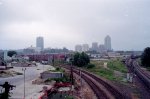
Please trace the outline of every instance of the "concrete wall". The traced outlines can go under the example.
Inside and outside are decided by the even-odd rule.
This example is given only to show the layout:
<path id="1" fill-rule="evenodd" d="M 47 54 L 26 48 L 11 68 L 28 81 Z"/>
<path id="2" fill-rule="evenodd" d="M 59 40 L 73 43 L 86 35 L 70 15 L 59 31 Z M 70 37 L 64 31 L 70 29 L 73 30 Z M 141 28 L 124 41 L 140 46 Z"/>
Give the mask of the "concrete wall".
<path id="1" fill-rule="evenodd" d="M 5 70 L 6 68 L 6 66 L 0 66 L 0 70 Z"/>
<path id="2" fill-rule="evenodd" d="M 43 72 L 42 74 L 41 72 L 41 77 L 42 79 L 55 78 L 62 78 L 63 77 L 63 73 L 59 72 Z"/>

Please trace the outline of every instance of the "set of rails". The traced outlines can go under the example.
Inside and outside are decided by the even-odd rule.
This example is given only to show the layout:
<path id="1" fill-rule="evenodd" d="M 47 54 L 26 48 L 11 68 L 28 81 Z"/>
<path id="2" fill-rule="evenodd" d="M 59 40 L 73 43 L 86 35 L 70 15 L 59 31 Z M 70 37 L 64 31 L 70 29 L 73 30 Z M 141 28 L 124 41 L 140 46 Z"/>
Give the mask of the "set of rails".
<path id="1" fill-rule="evenodd" d="M 87 71 L 80 69 L 79 69 L 75 67 L 65 66 L 61 66 L 66 69 L 71 70 L 72 67 L 73 72 L 76 74 L 81 76 L 81 78 L 83 78 L 91 88 L 97 97 L 97 99 L 130 99 L 130 98 L 126 93 L 125 91 L 121 91 L 113 85 L 104 80 L 97 76 L 91 73 L 90 73 Z M 106 89 L 105 90 L 101 89 L 103 88 L 98 85 L 104 86 L 102 87 Z"/>
<path id="2" fill-rule="evenodd" d="M 126 63 L 128 67 L 130 70 L 131 71 L 136 75 L 138 76 L 141 81 L 142 81 L 144 86 L 147 87 L 147 88 L 150 92 L 150 75 L 145 72 L 147 71 L 142 70 L 137 61 L 135 60 L 137 59 L 129 59 L 125 61 L 127 62 Z"/>

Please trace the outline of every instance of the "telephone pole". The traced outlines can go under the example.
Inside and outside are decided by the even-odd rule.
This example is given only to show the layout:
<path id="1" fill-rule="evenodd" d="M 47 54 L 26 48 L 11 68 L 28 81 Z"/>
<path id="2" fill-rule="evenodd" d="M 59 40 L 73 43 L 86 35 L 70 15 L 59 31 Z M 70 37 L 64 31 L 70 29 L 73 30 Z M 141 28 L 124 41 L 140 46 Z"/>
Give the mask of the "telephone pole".
<path id="1" fill-rule="evenodd" d="M 24 71 L 24 99 L 25 99 L 25 74 L 26 68 L 22 68 L 22 71 Z"/>

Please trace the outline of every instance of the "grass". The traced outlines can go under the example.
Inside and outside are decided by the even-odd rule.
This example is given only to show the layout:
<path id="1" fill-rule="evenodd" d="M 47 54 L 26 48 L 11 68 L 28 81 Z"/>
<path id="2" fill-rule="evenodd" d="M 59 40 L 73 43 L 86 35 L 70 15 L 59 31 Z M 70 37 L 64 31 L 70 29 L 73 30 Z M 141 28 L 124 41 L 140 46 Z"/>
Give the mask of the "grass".
<path id="1" fill-rule="evenodd" d="M 122 81 L 124 77 L 121 75 L 116 76 L 114 72 L 115 71 L 117 71 L 124 75 L 127 73 L 127 69 L 123 63 L 119 60 L 111 60 L 107 61 L 92 61 L 90 62 L 95 65 L 95 67 L 86 69 L 87 70 L 100 76 L 110 80 L 117 81 Z M 107 68 L 103 66 L 105 62 L 107 62 Z"/>
<path id="2" fill-rule="evenodd" d="M 65 75 L 61 78 L 49 78 L 46 80 L 44 81 L 47 82 L 55 81 L 58 82 L 69 82 L 71 80 L 68 78 L 69 77 Z"/>
<path id="3" fill-rule="evenodd" d="M 64 61 L 62 60 L 55 59 L 54 61 L 54 65 L 53 63 L 49 64 L 51 65 L 54 66 L 52 65 L 57 66 L 61 66 L 59 65 L 64 64 Z"/>
<path id="4" fill-rule="evenodd" d="M 54 70 L 50 70 L 48 71 L 55 72 L 64 72 L 64 70 L 59 67 L 55 67 L 57 68 Z"/>
<path id="5" fill-rule="evenodd" d="M 108 68 L 114 70 L 119 71 L 123 73 L 127 73 L 127 69 L 124 64 L 120 61 L 118 60 L 119 61 L 115 60 L 113 61 L 109 61 L 108 64 Z"/>
<path id="6" fill-rule="evenodd" d="M 66 96 L 66 98 L 64 99 L 74 99 L 73 96 Z"/>
<path id="7" fill-rule="evenodd" d="M 99 61 L 92 61 L 90 62 L 96 66 L 92 68 L 88 68 L 87 70 L 96 74 L 105 78 L 109 79 L 110 80 L 114 80 L 115 78 L 113 75 L 114 72 L 111 70 L 104 68 L 103 67 L 103 62 Z"/>
<path id="8" fill-rule="evenodd" d="M 110 80 L 114 80 L 115 78 L 113 75 L 114 72 L 112 70 L 104 69 L 106 68 L 102 68 L 97 72 L 95 73 Z"/>
<path id="9" fill-rule="evenodd" d="M 141 58 L 138 58 L 137 61 L 139 64 L 140 65 L 142 65 Z"/>

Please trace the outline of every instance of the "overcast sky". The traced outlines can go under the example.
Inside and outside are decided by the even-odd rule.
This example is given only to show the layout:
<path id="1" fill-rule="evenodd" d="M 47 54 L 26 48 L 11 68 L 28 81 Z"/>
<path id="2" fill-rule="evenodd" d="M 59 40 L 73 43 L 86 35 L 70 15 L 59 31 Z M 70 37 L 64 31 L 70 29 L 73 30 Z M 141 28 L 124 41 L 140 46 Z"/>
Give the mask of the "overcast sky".
<path id="1" fill-rule="evenodd" d="M 18 49 L 25 48 L 31 46 L 35 46 L 35 41 L 37 36 L 44 36 L 45 46 L 46 47 L 60 48 L 65 46 L 70 49 L 74 49 L 75 44 L 80 44 L 87 43 L 91 46 L 91 42 L 97 42 L 100 44 L 104 44 L 104 38 L 106 35 L 110 35 L 112 40 L 112 48 L 115 50 L 143 50 L 145 47 L 150 46 L 150 0 L 0 0 L 0 49 Z"/>

